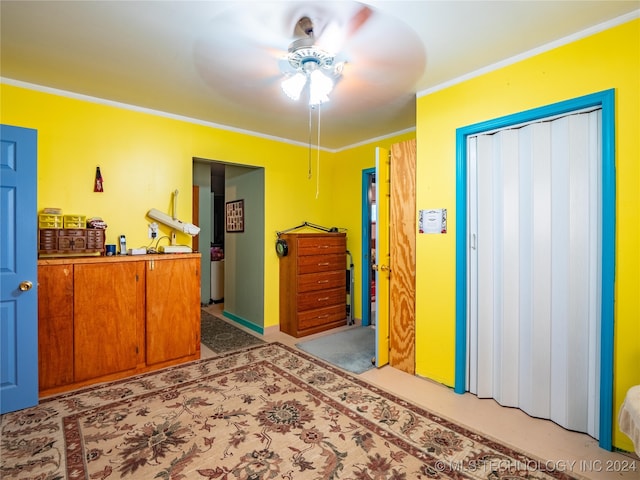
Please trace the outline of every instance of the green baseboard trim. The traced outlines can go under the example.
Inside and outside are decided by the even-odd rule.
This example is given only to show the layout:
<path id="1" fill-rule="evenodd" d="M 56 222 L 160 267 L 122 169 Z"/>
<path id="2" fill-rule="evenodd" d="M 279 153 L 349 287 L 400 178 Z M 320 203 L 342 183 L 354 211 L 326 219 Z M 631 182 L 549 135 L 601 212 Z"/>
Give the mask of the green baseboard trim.
<path id="1" fill-rule="evenodd" d="M 223 315 L 228 318 L 241 325 L 249 329 L 262 335 L 264 334 L 264 327 L 256 325 L 253 323 L 247 320 L 233 314 L 223 309 Z"/>

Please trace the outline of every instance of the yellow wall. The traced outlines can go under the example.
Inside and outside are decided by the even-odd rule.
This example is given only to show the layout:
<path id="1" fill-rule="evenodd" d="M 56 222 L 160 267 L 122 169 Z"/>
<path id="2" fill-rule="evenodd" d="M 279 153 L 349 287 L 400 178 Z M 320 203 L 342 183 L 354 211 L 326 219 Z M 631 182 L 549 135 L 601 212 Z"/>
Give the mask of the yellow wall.
<path id="1" fill-rule="evenodd" d="M 147 227 L 152 220 L 145 216 L 150 207 L 172 213 L 171 193 L 178 188 L 178 219 L 191 222 L 192 157 L 265 168 L 265 297 L 264 328 L 279 324 L 278 297 L 279 265 L 274 250 L 276 232 L 291 228 L 305 221 L 324 226 L 346 228 L 355 261 L 360 262 L 361 170 L 374 166 L 375 148 L 416 136 L 413 132 L 357 147 L 342 153 L 320 152 L 319 173 L 316 150 L 311 153 L 311 178 L 309 178 L 309 148 L 200 125 L 143 112 L 76 99 L 0 83 L 0 122 L 38 130 L 38 210 L 47 207 L 60 207 L 64 212 L 103 218 L 107 224 L 107 243 L 117 243 L 119 234 L 126 234 L 128 247 L 148 246 Z M 96 166 L 100 166 L 104 182 L 104 193 L 93 193 Z M 178 243 L 191 244 L 190 236 L 178 234 Z M 355 298 L 354 315 L 359 316 L 359 298 Z M 356 274 L 356 292 L 359 297 L 361 278 Z M 169 235 L 169 228 L 160 225 L 160 235 Z"/>
<path id="2" fill-rule="evenodd" d="M 430 236 L 420 235 L 417 240 L 417 374 L 434 379 L 448 385 L 454 384 L 455 273 L 455 245 L 456 223 L 465 220 L 456 218 L 455 199 L 455 131 L 460 127 L 612 88 L 616 90 L 617 199 L 616 249 L 614 395 L 615 417 L 629 387 L 640 382 L 640 280 L 640 219 L 640 145 L 640 20 L 635 20 L 622 25 L 498 70 L 419 98 L 417 102 L 417 121 L 418 177 L 417 208 L 448 208 L 450 229 L 447 235 Z M 633 450 L 627 437 L 616 429 L 613 444 L 625 450 Z"/>
<path id="3" fill-rule="evenodd" d="M 321 152 L 318 164 L 316 149 L 311 154 L 311 178 L 309 178 L 309 148 L 200 125 L 125 108 L 76 99 L 0 83 L 0 122 L 38 130 L 38 210 L 47 207 L 60 207 L 64 212 L 103 218 L 107 224 L 107 243 L 117 243 L 119 234 L 126 234 L 128 247 L 148 246 L 147 227 L 152 220 L 145 216 L 150 207 L 172 213 L 172 192 L 178 188 L 178 219 L 191 222 L 192 157 L 265 168 L 265 298 L 264 327 L 278 325 L 278 260 L 274 250 L 276 232 L 291 228 L 305 221 L 324 226 L 346 228 L 355 261 L 360 262 L 361 170 L 374 166 L 375 148 L 416 136 L 413 132 L 357 147 L 342 153 Z M 104 193 L 93 193 L 96 166 L 100 166 L 104 182 Z M 179 233 L 178 244 L 191 244 L 191 237 Z M 355 298 L 354 315 L 359 316 L 359 298 Z M 169 235 L 169 229 L 160 224 L 160 235 Z M 359 297 L 361 278 L 356 275 L 356 292 Z"/>
<path id="4" fill-rule="evenodd" d="M 126 234 L 129 248 L 148 245 L 147 227 L 150 220 L 145 214 L 151 207 L 171 213 L 171 193 L 178 188 L 178 219 L 192 222 L 192 158 L 197 157 L 246 165 L 265 167 L 265 315 L 265 327 L 278 324 L 278 262 L 274 250 L 275 232 L 299 224 L 302 220 L 319 223 L 328 218 L 329 176 L 321 176 L 320 191 L 325 194 L 316 199 L 315 162 L 313 180 L 307 180 L 308 148 L 135 111 L 2 84 L 0 88 L 0 119 L 1 123 L 37 129 L 38 133 L 38 210 L 47 207 L 60 207 L 63 212 L 102 217 L 107 224 L 107 243 L 117 243 L 118 234 Z M 96 166 L 100 166 L 104 182 L 104 193 L 93 193 L 93 185 Z M 179 234 L 178 243 L 191 244 L 191 237 Z M 168 228 L 160 226 L 161 234 L 169 234 Z"/>

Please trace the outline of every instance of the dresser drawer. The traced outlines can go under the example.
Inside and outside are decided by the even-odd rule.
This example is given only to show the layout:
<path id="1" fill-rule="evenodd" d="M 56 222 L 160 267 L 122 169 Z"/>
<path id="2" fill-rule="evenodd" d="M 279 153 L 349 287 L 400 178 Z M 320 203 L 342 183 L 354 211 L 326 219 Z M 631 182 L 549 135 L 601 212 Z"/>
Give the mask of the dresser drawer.
<path id="1" fill-rule="evenodd" d="M 298 312 L 297 319 L 298 330 L 304 330 L 342 320 L 346 320 L 346 301 L 344 304 L 313 310 Z"/>
<path id="2" fill-rule="evenodd" d="M 332 254 L 324 255 L 304 256 L 299 258 L 298 265 L 298 273 L 301 274 L 339 270 L 346 271 L 346 262 L 344 253 L 342 254 Z"/>
<path id="3" fill-rule="evenodd" d="M 329 235 L 321 239 L 321 241 L 314 237 L 305 238 L 302 235 L 298 240 L 298 256 L 333 254 L 335 253 L 344 254 L 346 247 L 346 236 L 339 236 L 333 237 Z"/>
<path id="4" fill-rule="evenodd" d="M 298 295 L 298 309 L 301 311 L 327 307 L 335 305 L 346 304 L 346 290 L 342 288 L 337 288 L 335 289 L 323 290 L 306 293 Z"/>
<path id="5" fill-rule="evenodd" d="M 341 288 L 346 291 L 346 270 L 337 270 L 335 271 L 301 275 L 297 276 L 297 290 L 299 293 L 336 288 Z"/>

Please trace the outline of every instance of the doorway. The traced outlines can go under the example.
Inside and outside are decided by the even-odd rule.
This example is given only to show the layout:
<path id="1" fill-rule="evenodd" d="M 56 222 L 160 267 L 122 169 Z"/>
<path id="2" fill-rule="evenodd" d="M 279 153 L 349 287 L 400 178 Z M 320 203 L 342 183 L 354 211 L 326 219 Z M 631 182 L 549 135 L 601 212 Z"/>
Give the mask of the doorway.
<path id="1" fill-rule="evenodd" d="M 594 108 L 469 137 L 468 184 L 470 248 L 468 252 L 469 290 L 469 391 L 481 398 L 493 398 L 501 405 L 519 408 L 534 417 L 552 420 L 565 428 L 598 437 L 597 418 L 598 363 L 596 354 L 599 349 L 599 260 L 601 220 L 599 203 L 601 151 L 599 147 L 601 109 Z"/>
<path id="2" fill-rule="evenodd" d="M 392 144 L 389 150 L 382 148 L 376 148 L 376 168 L 363 170 L 362 183 L 362 250 L 363 282 L 362 287 L 363 323 L 375 317 L 376 339 L 376 357 L 375 362 L 378 367 L 387 364 L 411 374 L 415 373 L 415 290 L 416 180 L 416 140 L 411 140 Z"/>
<path id="3" fill-rule="evenodd" d="M 457 175 L 456 214 L 458 218 L 456 236 L 456 363 L 455 392 L 460 393 L 467 391 L 467 363 L 469 343 L 468 318 L 473 300 L 468 289 L 468 282 L 471 274 L 467 260 L 468 252 L 476 246 L 469 223 L 471 217 L 468 211 L 468 186 L 471 176 L 468 162 L 470 137 L 494 130 L 517 126 L 594 107 L 601 108 L 601 127 L 600 140 L 601 164 L 598 171 L 601 184 L 599 191 L 598 206 L 601 223 L 598 234 L 600 238 L 598 278 L 599 282 L 600 326 L 596 334 L 600 343 L 598 380 L 599 384 L 598 430 L 600 447 L 611 450 L 613 410 L 613 306 L 615 251 L 615 161 L 614 122 L 614 90 L 609 90 L 567 101 L 461 128 L 457 132 Z"/>
<path id="4" fill-rule="evenodd" d="M 362 283 L 362 325 L 365 326 L 375 325 L 376 301 L 376 291 L 375 272 L 373 269 L 375 262 L 375 238 L 377 209 L 376 202 L 376 177 L 375 168 L 369 168 L 362 171 L 362 253 L 361 260 L 363 276 Z"/>
<path id="5" fill-rule="evenodd" d="M 218 305 L 223 306 L 224 315 L 238 323 L 259 333 L 264 332 L 264 277 L 265 261 L 264 243 L 265 217 L 264 207 L 265 197 L 265 181 L 264 168 L 236 164 L 199 158 L 193 158 L 193 185 L 197 186 L 198 194 L 194 196 L 194 212 L 197 206 L 200 230 L 199 249 L 203 253 L 201 265 L 201 303 L 207 305 L 212 301 L 224 300 Z M 226 222 L 226 208 L 229 202 L 243 201 L 243 229 L 228 229 Z M 222 292 L 211 292 L 213 265 L 222 260 L 224 267 L 219 276 L 223 284 Z"/>
<path id="6" fill-rule="evenodd" d="M 224 297 L 224 262 L 225 242 L 224 219 L 225 197 L 225 172 L 226 168 L 223 162 L 208 161 L 201 159 L 194 159 L 193 168 L 193 219 L 201 229 L 200 233 L 193 241 L 194 250 L 202 252 L 202 260 L 201 305 L 208 305 L 214 303 L 223 305 Z"/>

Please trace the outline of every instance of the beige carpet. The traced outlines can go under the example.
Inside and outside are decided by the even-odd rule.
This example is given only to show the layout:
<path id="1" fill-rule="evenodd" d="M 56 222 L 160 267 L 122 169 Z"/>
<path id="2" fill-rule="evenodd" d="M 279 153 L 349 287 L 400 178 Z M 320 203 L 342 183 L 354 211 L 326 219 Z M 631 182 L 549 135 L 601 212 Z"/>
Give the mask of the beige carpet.
<path id="1" fill-rule="evenodd" d="M 0 477 L 44 479 L 184 479 L 231 480 L 286 479 L 350 480 L 475 479 L 498 480 L 572 478 L 560 471 L 543 471 L 548 465 L 385 392 L 344 371 L 282 344 L 267 344 L 43 400 L 39 406 L 1 416 L 2 443 Z"/>

